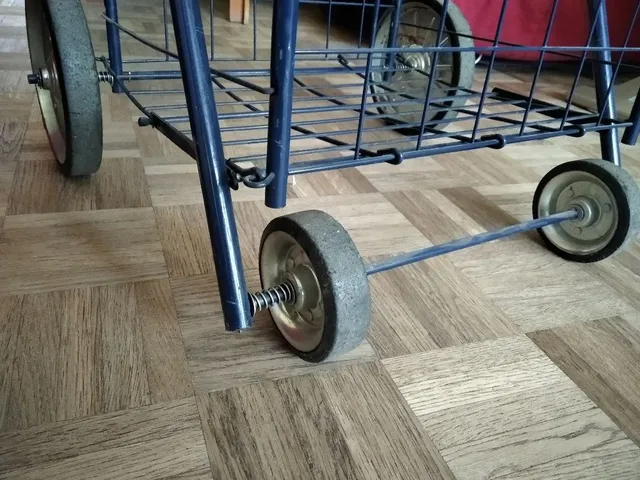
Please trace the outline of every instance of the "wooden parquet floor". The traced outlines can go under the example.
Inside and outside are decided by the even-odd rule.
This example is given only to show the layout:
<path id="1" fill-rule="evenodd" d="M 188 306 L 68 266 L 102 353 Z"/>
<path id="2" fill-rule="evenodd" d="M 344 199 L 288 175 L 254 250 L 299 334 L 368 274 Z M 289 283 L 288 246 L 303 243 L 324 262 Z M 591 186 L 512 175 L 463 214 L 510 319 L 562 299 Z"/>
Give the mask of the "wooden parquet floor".
<path id="1" fill-rule="evenodd" d="M 25 78 L 29 68 L 22 0 L 0 0 L 0 479 L 405 479 L 640 479 L 640 244 L 601 264 L 581 265 L 566 263 L 545 250 L 532 234 L 459 252 L 371 278 L 373 319 L 368 339 L 353 352 L 330 363 L 312 366 L 289 354 L 266 313 L 257 316 L 255 329 L 238 336 L 224 331 L 197 172 L 193 162 L 153 130 L 136 127 L 136 109 L 103 86 L 105 152 L 102 170 L 89 181 L 69 181 L 58 174 L 40 119 L 34 93 Z M 535 184 L 549 168 L 566 160 L 599 156 L 598 137 L 590 135 L 580 140 L 570 138 L 415 160 L 396 167 L 386 164 L 296 177 L 285 213 L 314 207 L 328 211 L 343 223 L 367 260 L 528 219 Z M 242 188 L 234 196 L 248 285 L 258 290 L 257 251 L 260 233 L 269 220 L 282 213 L 264 208 L 260 192 Z M 149 2 L 124 1 L 123 23 L 162 43 L 162 28 Z M 98 55 L 105 50 L 101 0 L 89 0 L 85 5 Z M 251 38 L 233 34 L 235 28 L 219 18 L 216 33 L 240 54 L 251 47 Z M 640 149 L 623 147 L 625 167 L 640 180 Z M 526 87 L 527 76 L 503 74 L 503 82 Z M 312 21 L 301 28 L 303 40 L 317 34 Z M 259 35 L 268 45 L 268 21 L 260 18 Z M 124 41 L 125 55 L 140 55 L 134 42 Z M 234 145 L 234 156 L 250 149 Z"/>

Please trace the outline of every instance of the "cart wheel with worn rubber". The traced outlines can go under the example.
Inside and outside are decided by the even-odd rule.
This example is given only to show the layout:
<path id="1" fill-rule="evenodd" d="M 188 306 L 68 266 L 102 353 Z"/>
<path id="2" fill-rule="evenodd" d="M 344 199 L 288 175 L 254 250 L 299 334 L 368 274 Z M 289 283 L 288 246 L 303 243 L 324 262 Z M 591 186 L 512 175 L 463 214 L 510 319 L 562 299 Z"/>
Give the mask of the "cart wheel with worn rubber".
<path id="1" fill-rule="evenodd" d="M 567 162 L 554 168 L 542 179 L 535 192 L 533 203 L 533 216 L 537 218 L 572 209 L 580 211 L 580 217 L 574 220 L 548 226 L 538 230 L 544 242 L 549 249 L 564 259 L 584 263 L 597 262 L 614 254 L 625 247 L 640 231 L 640 188 L 628 172 L 610 162 L 598 159 L 590 159 Z"/>
<path id="2" fill-rule="evenodd" d="M 430 79 L 431 65 L 435 57 L 433 53 L 408 53 L 396 55 L 394 72 L 388 74 L 383 71 L 387 55 L 376 55 L 372 58 L 371 91 L 375 94 L 374 101 L 388 104 L 377 108 L 390 124 L 415 124 L 398 130 L 404 133 L 415 134 L 420 130 L 422 112 Z M 439 52 L 435 72 L 436 79 L 431 88 L 430 99 L 448 99 L 431 102 L 425 116 L 426 125 L 440 129 L 446 126 L 446 120 L 453 120 L 457 114 L 456 109 L 465 105 L 467 93 L 463 89 L 468 89 L 472 86 L 476 61 L 474 51 L 469 50 L 460 52 Z M 443 11 L 443 0 L 403 1 L 395 43 L 395 47 L 435 47 Z M 473 48 L 474 44 L 468 22 L 455 4 L 449 1 L 444 28 L 439 46 Z M 389 8 L 381 19 L 374 38 L 374 48 L 387 48 L 394 11 Z"/>
<path id="3" fill-rule="evenodd" d="M 333 218 L 324 212 L 312 210 L 279 217 L 270 222 L 263 233 L 260 249 L 260 273 L 264 295 L 277 296 L 282 303 L 269 302 L 271 315 L 276 326 L 293 351 L 304 360 L 311 362 L 320 362 L 330 357 L 346 353 L 360 344 L 365 337 L 370 320 L 370 292 L 364 263 L 348 232 Z"/>
<path id="4" fill-rule="evenodd" d="M 63 173 L 68 176 L 85 176 L 93 174 L 99 169 L 102 157 L 103 139 L 102 113 L 98 75 L 96 70 L 94 53 L 87 23 L 80 0 L 26 0 L 25 9 L 29 51 L 31 60 L 32 72 L 29 76 L 29 82 L 36 85 L 43 121 L 53 153 Z"/>

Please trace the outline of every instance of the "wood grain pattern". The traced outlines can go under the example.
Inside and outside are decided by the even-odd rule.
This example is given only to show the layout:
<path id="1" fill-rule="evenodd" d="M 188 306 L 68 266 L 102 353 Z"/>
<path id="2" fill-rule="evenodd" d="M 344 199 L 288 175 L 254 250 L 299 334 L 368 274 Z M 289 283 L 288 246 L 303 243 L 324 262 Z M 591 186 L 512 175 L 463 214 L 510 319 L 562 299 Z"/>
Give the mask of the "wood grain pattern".
<path id="1" fill-rule="evenodd" d="M 369 343 L 365 341 L 353 351 L 335 360 L 319 364 L 309 364 L 292 355 L 270 319 L 266 311 L 255 316 L 253 328 L 241 333 L 230 333 L 225 331 L 220 302 L 216 295 L 216 282 L 212 274 L 175 279 L 171 281 L 189 366 L 196 390 L 202 392 L 222 389 L 266 379 L 280 378 L 323 369 L 332 369 L 343 363 L 360 362 L 374 359 L 375 355 Z M 259 279 L 257 271 L 251 270 L 246 273 L 249 291 L 259 291 Z"/>
<path id="2" fill-rule="evenodd" d="M 7 319 L 2 328 L 7 357 L 2 363 L 0 374 L 6 387 L 0 391 L 1 404 L 0 430 L 14 430 L 44 423 L 114 411 L 161 401 L 188 397 L 193 391 L 187 371 L 186 361 L 172 302 L 166 300 L 169 291 L 168 281 L 133 284 L 124 284 L 0 298 L 0 304 L 4 304 L 3 317 Z"/>
<path id="3" fill-rule="evenodd" d="M 136 125 L 140 112 L 125 96 L 112 94 L 108 84 L 101 84 L 104 136 L 103 165 L 92 179 L 66 180 L 59 174 L 43 125 L 34 89 L 25 79 L 29 69 L 23 0 L 0 0 L 0 479 L 281 479 L 559 479 L 639 480 L 640 377 L 640 243 L 615 257 L 594 265 L 569 264 L 548 253 L 534 232 L 370 277 L 372 322 L 367 339 L 355 351 L 322 365 L 307 364 L 290 353 L 267 313 L 258 314 L 253 329 L 239 334 L 224 329 L 197 164 L 155 129 Z M 532 194 L 544 173 L 564 161 L 601 156 L 597 132 L 580 138 L 564 137 L 481 150 L 290 177 L 287 208 L 275 210 L 264 207 L 264 190 L 242 187 L 232 195 L 248 289 L 259 291 L 258 250 L 263 229 L 274 217 L 307 209 L 323 209 L 343 223 L 367 262 L 530 219 Z M 205 36 L 214 35 L 216 57 L 253 56 L 253 24 L 229 23 L 227 6 L 216 1 L 213 19 L 202 1 Z M 227 159 L 265 154 L 266 118 L 222 119 L 224 153 Z M 164 44 L 162 0 L 118 0 L 121 22 L 151 41 Z M 333 134 L 356 143 L 354 112 L 295 114 L 293 121 L 327 121 L 315 127 L 317 134 Z M 324 48 L 326 29 L 316 4 L 301 7 L 297 48 Z M 393 132 L 382 120 L 368 118 L 362 140 L 376 148 L 413 147 L 414 139 Z M 82 0 L 96 55 L 107 55 L 103 1 Z M 307 76 L 307 82 L 360 104 L 361 87 L 336 87 L 358 81 L 350 72 L 333 76 Z M 492 85 L 528 95 L 533 69 L 500 67 L 491 75 Z M 537 83 L 538 96 L 554 103 L 563 98 L 573 79 L 569 75 L 544 70 Z M 257 57 L 269 59 L 272 3 L 256 2 Z M 291 141 L 291 163 L 311 159 L 300 152 L 328 147 L 316 137 Z M 121 36 L 124 56 L 164 58 L 127 36 Z M 184 93 L 142 94 L 145 105 L 181 104 Z M 638 147 L 622 146 L 623 165 L 640 180 Z M 217 87 L 214 92 L 220 113 L 248 112 Z M 333 24 L 331 48 L 352 47 L 354 34 Z M 180 89 L 180 80 L 131 82 L 133 89 Z M 267 109 L 268 96 L 236 89 L 251 105 Z M 265 68 L 265 63 L 224 62 L 226 69 Z M 336 107 L 332 103 L 307 95 L 302 107 Z M 176 67 L 155 63 L 126 65 L 128 70 Z M 486 67 L 478 66 L 474 86 L 481 90 Z M 452 130 L 473 127 L 473 119 L 450 124 Z M 514 111 L 513 106 L 490 105 L 489 111 Z M 268 88 L 269 77 L 252 77 L 252 81 Z M 167 115 L 186 115 L 181 108 L 162 110 Z M 346 153 L 333 150 L 319 155 L 328 159 Z M 491 119 L 481 118 L 481 130 L 496 124 Z M 176 50 L 174 35 L 169 34 L 169 49 Z M 297 66 L 319 66 L 298 58 Z M 188 131 L 188 121 L 176 125 Z"/>
<path id="4" fill-rule="evenodd" d="M 634 442 L 640 446 L 640 401 L 637 393 L 640 382 L 640 373 L 637 368 L 637 362 L 640 357 L 640 332 L 619 316 L 587 323 L 549 330 L 533 332 L 529 335 L 536 344 L 605 412 L 613 419 L 616 423 Z"/>
<path id="5" fill-rule="evenodd" d="M 16 170 L 17 162 L 26 127 L 26 123 L 5 122 L 0 119 L 0 217 L 4 217 L 10 197 L 14 176 Z"/>
<path id="6" fill-rule="evenodd" d="M 498 478 L 600 478 L 605 473 L 612 478 L 634 478 L 640 465 L 640 449 L 599 409 L 526 337 L 512 337 L 386 360 L 384 364 L 400 390 L 458 479 Z"/>
<path id="7" fill-rule="evenodd" d="M 402 479 L 411 478 L 430 479 L 453 478 L 437 452 L 421 430 L 395 390 L 384 370 L 376 362 L 356 366 L 344 367 L 336 371 L 261 383 L 206 395 L 200 398 L 200 410 L 205 422 L 205 436 L 214 472 L 214 478 L 243 478 L 288 479 L 307 478 L 330 479 Z"/>
<path id="8" fill-rule="evenodd" d="M 166 278 L 167 274 L 162 250 L 152 209 L 122 209 L 35 215 L 11 216 L 6 218 L 0 241 L 0 294 L 53 290 L 78 286 Z"/>
<path id="9" fill-rule="evenodd" d="M 194 398 L 82 419 L 35 427 L 17 432 L 0 434 L 0 479 L 58 479 L 83 478 L 106 479 L 110 478 L 135 479 L 212 479 L 198 414 Z"/>
<path id="10" fill-rule="evenodd" d="M 152 206 L 141 159 L 129 158 L 120 159 L 107 159 L 103 161 L 98 175 L 89 178 L 69 179 L 61 175 L 57 165 L 50 161 L 21 161 L 16 172 L 11 201 L 7 213 L 13 215 L 107 209 L 142 208 Z"/>
<path id="11" fill-rule="evenodd" d="M 633 307 L 606 284 L 588 275 L 582 266 L 563 261 L 535 242 L 520 238 L 504 242 L 496 242 L 453 254 L 451 260 L 494 304 L 504 312 L 525 332 L 607 317 L 632 311 Z"/>
<path id="12" fill-rule="evenodd" d="M 445 258 L 437 258 L 427 263 L 415 264 L 371 278 L 374 318 L 369 338 L 377 352 L 384 358 L 436 348 L 440 348 L 480 341 L 492 338 L 516 335 L 520 332 L 516 326 Z"/>

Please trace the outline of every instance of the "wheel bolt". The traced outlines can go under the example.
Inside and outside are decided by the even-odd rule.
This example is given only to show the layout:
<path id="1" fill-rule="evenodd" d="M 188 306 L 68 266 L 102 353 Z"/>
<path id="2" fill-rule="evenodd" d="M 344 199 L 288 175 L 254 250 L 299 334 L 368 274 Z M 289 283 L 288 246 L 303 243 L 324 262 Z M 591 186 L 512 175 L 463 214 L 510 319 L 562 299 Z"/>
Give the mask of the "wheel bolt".
<path id="1" fill-rule="evenodd" d="M 30 85 L 40 85 L 41 83 L 41 75 L 38 73 L 31 73 L 27 75 L 27 80 Z"/>
<path id="2" fill-rule="evenodd" d="M 602 208 L 605 213 L 608 213 L 612 211 L 612 205 L 608 203 L 605 203 Z"/>

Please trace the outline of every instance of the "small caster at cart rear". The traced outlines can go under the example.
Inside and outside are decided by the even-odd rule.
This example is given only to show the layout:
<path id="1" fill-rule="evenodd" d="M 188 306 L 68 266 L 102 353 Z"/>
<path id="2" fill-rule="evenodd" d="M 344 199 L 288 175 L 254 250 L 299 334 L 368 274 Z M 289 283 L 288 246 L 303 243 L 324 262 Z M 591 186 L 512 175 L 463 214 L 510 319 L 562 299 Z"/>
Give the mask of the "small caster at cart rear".
<path id="1" fill-rule="evenodd" d="M 378 109 L 388 123 L 397 124 L 403 134 L 414 135 L 419 132 L 426 94 L 429 87 L 431 67 L 435 57 L 433 53 L 417 51 L 398 54 L 394 63 L 397 67 L 388 74 L 384 72 L 386 55 L 375 55 L 372 59 L 371 88 L 374 101 L 382 104 Z M 444 50 L 439 52 L 435 69 L 435 81 L 431 87 L 430 99 L 440 99 L 436 102 L 431 100 L 425 118 L 426 126 L 444 129 L 448 120 L 453 120 L 457 115 L 456 108 L 464 107 L 468 94 L 464 90 L 472 87 L 476 62 L 475 52 L 471 50 L 474 46 L 470 25 L 453 1 L 448 1 L 445 23 L 440 43 L 441 48 L 462 47 L 470 50 L 454 52 Z M 395 40 L 395 46 L 415 49 L 435 47 L 443 11 L 443 0 L 426 0 L 408 1 L 401 3 L 400 22 Z M 387 48 L 395 9 L 388 9 L 381 19 L 374 38 L 374 48 Z M 408 123 L 406 128 L 401 126 Z"/>
<path id="2" fill-rule="evenodd" d="M 304 360 L 311 362 L 321 362 L 331 357 L 346 353 L 359 345 L 366 336 L 370 320 L 370 292 L 364 263 L 355 245 L 346 230 L 334 219 L 324 212 L 312 210 L 279 217 L 270 222 L 263 233 L 260 249 L 260 275 L 264 293 L 251 297 L 255 301 L 262 299 L 270 306 L 270 312 L 276 326 L 293 351 Z"/>
<path id="3" fill-rule="evenodd" d="M 102 157 L 103 141 L 102 115 L 99 82 L 89 30 L 80 0 L 26 0 L 25 7 L 28 42 L 32 71 L 28 76 L 29 83 L 35 85 L 43 121 L 53 153 L 63 174 L 70 177 L 91 175 L 99 169 Z"/>
<path id="4" fill-rule="evenodd" d="M 576 219 L 545 227 L 538 230 L 546 246 L 557 255 L 567 260 L 584 263 L 598 262 L 614 254 L 625 247 L 640 231 L 640 190 L 636 182 L 628 172 L 610 162 L 598 159 L 570 161 L 555 167 L 543 177 L 536 190 L 533 201 L 533 214 L 535 219 L 574 208 L 581 215 Z"/>

